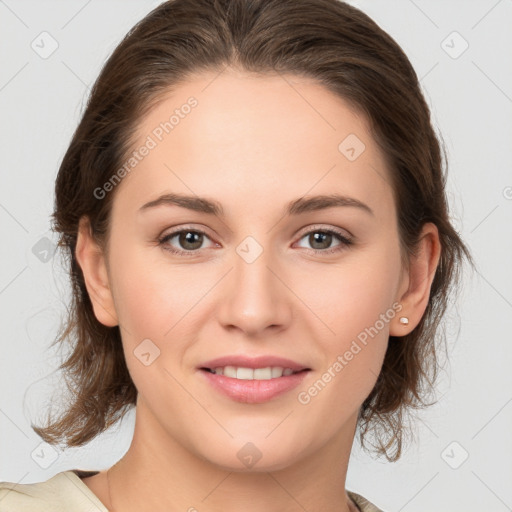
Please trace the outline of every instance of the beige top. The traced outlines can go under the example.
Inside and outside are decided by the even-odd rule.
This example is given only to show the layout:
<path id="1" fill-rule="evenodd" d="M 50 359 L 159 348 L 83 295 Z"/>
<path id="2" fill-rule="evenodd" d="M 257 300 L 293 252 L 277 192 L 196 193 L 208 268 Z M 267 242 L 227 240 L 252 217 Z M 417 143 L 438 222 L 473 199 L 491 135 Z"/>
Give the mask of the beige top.
<path id="1" fill-rule="evenodd" d="M 94 471 L 71 470 L 62 472 L 43 482 L 28 484 L 19 484 L 8 482 L 0 482 L 0 512 L 109 512 L 105 506 L 81 479 L 81 477 L 91 476 L 98 473 Z M 358 494 L 348 491 L 349 496 L 361 512 L 383 512 Z"/>

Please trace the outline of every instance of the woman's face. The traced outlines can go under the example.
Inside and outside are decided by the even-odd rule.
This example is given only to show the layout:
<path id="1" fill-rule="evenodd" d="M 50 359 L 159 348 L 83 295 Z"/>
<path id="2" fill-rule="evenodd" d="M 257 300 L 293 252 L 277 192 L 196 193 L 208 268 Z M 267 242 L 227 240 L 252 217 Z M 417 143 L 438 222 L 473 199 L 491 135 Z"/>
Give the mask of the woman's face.
<path id="1" fill-rule="evenodd" d="M 353 437 L 359 407 L 373 388 L 381 368 L 389 334 L 406 334 L 398 322 L 401 298 L 408 288 L 408 276 L 401 265 L 396 213 L 388 170 L 364 119 L 339 98 L 313 81 L 291 76 L 260 76 L 228 72 L 198 75 L 169 94 L 141 122 L 125 176 L 115 191 L 108 256 L 108 277 L 114 308 L 109 312 L 108 301 L 94 307 L 100 322 L 120 325 L 127 365 L 138 392 L 137 414 L 147 439 L 157 437 L 159 444 L 178 444 L 193 454 L 221 466 L 239 470 L 256 463 L 254 470 L 275 470 Z M 278 377 L 275 367 L 306 369 L 295 375 Z M 214 375 L 205 368 L 223 367 L 227 375 Z M 190 198 L 173 204 L 168 194 Z M 236 367 L 261 369 L 255 374 Z"/>

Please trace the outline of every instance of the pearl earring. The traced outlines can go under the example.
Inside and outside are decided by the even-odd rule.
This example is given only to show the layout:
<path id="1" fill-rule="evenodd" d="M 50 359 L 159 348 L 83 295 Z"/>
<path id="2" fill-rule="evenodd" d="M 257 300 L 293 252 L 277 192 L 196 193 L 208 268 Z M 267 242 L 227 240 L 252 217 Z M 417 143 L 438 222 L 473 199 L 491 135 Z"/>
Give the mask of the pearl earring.
<path id="1" fill-rule="evenodd" d="M 404 325 L 408 325 L 409 321 L 408 317 L 400 317 L 399 320 L 400 323 Z"/>

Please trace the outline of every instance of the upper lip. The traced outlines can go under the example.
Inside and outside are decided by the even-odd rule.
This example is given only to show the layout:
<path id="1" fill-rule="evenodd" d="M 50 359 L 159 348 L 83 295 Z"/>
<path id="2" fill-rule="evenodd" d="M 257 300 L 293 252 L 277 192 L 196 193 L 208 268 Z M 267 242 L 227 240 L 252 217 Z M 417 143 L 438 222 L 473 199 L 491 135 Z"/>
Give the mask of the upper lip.
<path id="1" fill-rule="evenodd" d="M 204 362 L 198 367 L 211 369 L 228 366 L 242 367 L 255 369 L 269 367 L 276 367 L 289 368 L 296 372 L 308 369 L 309 371 L 310 368 L 306 366 L 289 359 L 281 357 L 269 355 L 253 356 L 253 357 L 245 355 L 230 355 L 226 356 L 220 357 Z"/>

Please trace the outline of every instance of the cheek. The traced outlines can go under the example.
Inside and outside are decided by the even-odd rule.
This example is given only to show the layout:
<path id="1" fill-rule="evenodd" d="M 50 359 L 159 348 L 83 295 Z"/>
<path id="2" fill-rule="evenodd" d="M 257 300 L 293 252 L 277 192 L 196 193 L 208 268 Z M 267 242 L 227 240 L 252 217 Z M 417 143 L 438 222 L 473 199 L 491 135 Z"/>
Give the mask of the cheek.
<path id="1" fill-rule="evenodd" d="M 211 283 L 208 275 L 199 275 L 185 266 L 180 266 L 167 261 L 159 248 L 142 248 L 128 253 L 117 259 L 118 262 L 113 270 L 114 299 L 118 316 L 129 336 L 158 339 L 162 341 L 170 339 L 175 332 L 183 328 L 186 322 L 180 322 L 194 306 L 207 292 L 212 285 L 215 276 L 211 276 Z M 115 261 L 114 252 L 111 259 Z"/>
<path id="2" fill-rule="evenodd" d="M 185 267 L 170 264 L 156 248 L 150 250 L 141 248 L 128 251 L 122 255 L 112 250 L 112 261 L 118 262 L 112 269 L 112 280 L 115 284 L 114 299 L 117 313 L 121 326 L 123 345 L 127 367 L 136 387 L 155 414 L 159 405 L 166 401 L 169 413 L 176 408 L 183 407 L 181 390 L 169 374 L 174 374 L 188 347 L 194 342 L 196 334 L 193 326 L 189 320 L 192 316 L 194 306 L 212 284 L 205 283 L 204 275 L 201 280 Z"/>
<path id="3" fill-rule="evenodd" d="M 315 322 L 316 338 L 320 343 L 324 358 L 313 387 L 305 390 L 304 403 L 318 395 L 324 398 L 314 400 L 338 411 L 357 409 L 371 391 L 379 374 L 387 347 L 390 323 L 401 309 L 394 296 L 400 273 L 399 253 L 391 245 L 389 250 L 384 249 L 362 252 L 352 259 L 348 258 L 336 268 L 317 273 L 303 282 L 300 293 L 309 298 L 308 304 L 321 322 L 312 317 L 311 322 Z"/>
<path id="4" fill-rule="evenodd" d="M 337 265 L 318 265 L 314 271 L 303 272 L 302 278 L 295 281 L 294 290 L 310 309 L 309 317 L 316 316 L 319 328 L 326 333 L 322 338 L 333 348 L 342 348 L 345 343 L 376 324 L 378 329 L 387 332 L 389 325 L 389 321 L 383 326 L 380 320 L 382 314 L 393 315 L 393 305 L 400 274 L 400 262 L 398 250 L 394 246 L 382 247 L 350 254 Z"/>

